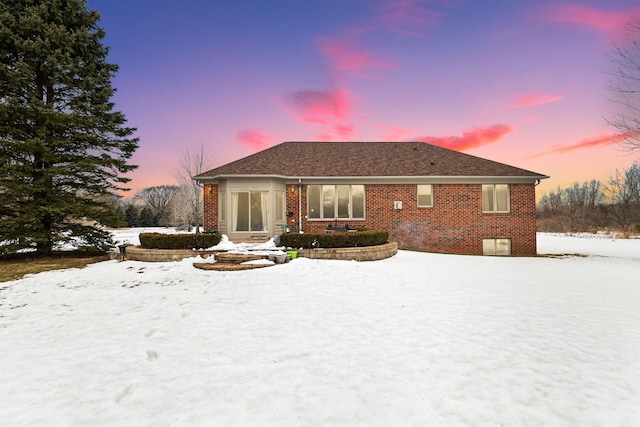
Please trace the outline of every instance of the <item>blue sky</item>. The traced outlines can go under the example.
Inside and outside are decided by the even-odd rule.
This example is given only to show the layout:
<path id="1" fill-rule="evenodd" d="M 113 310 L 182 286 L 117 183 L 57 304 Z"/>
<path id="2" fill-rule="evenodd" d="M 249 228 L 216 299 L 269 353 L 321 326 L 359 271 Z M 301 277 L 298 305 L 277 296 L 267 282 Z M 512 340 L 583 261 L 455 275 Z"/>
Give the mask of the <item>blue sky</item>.
<path id="1" fill-rule="evenodd" d="M 326 0 L 322 2 L 281 1 L 89 1 L 87 5 L 100 13 L 107 36 L 105 43 L 111 47 L 110 60 L 121 67 L 114 81 L 116 108 L 124 113 L 142 141 L 133 161 L 141 167 L 131 175 L 133 189 L 173 182 L 172 173 L 185 149 L 197 150 L 202 144 L 210 154 L 212 168 L 286 140 L 421 140 L 550 175 L 538 192 L 591 179 L 605 180 L 617 168 L 625 168 L 638 158 L 618 150 L 615 137 L 604 121 L 617 108 L 607 100 L 612 46 L 625 44 L 624 24 L 640 16 L 638 1 L 516 1 Z"/>

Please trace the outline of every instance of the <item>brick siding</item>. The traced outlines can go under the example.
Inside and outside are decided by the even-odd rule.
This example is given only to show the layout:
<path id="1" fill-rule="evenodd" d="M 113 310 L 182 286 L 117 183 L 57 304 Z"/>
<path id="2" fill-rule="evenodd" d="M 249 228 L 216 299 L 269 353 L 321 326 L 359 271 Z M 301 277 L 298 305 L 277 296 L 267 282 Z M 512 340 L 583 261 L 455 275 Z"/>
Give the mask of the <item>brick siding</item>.
<path id="1" fill-rule="evenodd" d="M 218 184 L 205 184 L 204 187 L 204 230 L 218 230 Z"/>
<path id="2" fill-rule="evenodd" d="M 337 225 L 389 230 L 389 240 L 397 242 L 400 249 L 420 250 L 433 252 L 463 254 L 482 254 L 482 239 L 501 238 L 511 239 L 511 254 L 518 256 L 536 255 L 536 237 L 535 186 L 531 184 L 510 184 L 510 211 L 506 213 L 483 213 L 482 208 L 482 186 L 478 184 L 433 184 L 433 207 L 417 207 L 417 186 L 413 184 L 365 184 L 365 220 L 347 219 L 339 220 Z M 301 190 L 303 229 L 309 232 L 321 232 L 336 220 L 306 220 L 307 197 L 305 184 L 299 189 L 297 184 L 286 185 L 286 211 L 294 213 L 286 218 L 289 226 L 295 228 L 299 217 L 299 203 L 298 192 Z M 205 190 L 205 229 L 217 228 L 218 213 L 217 196 L 217 185 L 206 185 Z M 395 200 L 404 202 L 400 211 L 393 208 Z"/>
<path id="3" fill-rule="evenodd" d="M 478 184 L 433 184 L 433 207 L 417 207 L 417 186 L 413 184 L 366 184 L 365 188 L 366 220 L 348 219 L 338 220 L 339 227 L 345 224 L 355 227 L 363 227 L 388 230 L 390 234 L 390 241 L 396 241 L 400 249 L 422 250 L 432 252 L 466 254 L 482 254 L 482 240 L 490 238 L 510 238 L 512 255 L 536 255 L 536 237 L 535 186 L 531 184 L 510 184 L 510 213 L 483 213 L 482 208 L 482 186 Z M 287 210 L 294 213 L 287 222 L 298 221 L 298 185 L 287 185 Z M 311 232 L 322 232 L 329 225 L 335 224 L 335 220 L 311 220 L 304 223 L 303 230 Z M 306 213 L 306 186 L 302 186 L 302 215 L 304 220 Z M 403 207 L 400 211 L 393 208 L 395 200 L 403 201 Z"/>

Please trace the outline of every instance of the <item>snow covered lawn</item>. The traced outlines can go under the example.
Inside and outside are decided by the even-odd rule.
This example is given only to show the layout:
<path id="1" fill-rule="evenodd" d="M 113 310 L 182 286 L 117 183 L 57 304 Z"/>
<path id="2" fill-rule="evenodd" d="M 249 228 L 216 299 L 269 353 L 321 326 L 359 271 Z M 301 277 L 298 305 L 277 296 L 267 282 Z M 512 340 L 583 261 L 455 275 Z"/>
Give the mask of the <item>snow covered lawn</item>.
<path id="1" fill-rule="evenodd" d="M 539 234 L 539 253 L 584 253 L 586 257 L 503 258 L 445 255 L 401 251 L 391 259 L 366 263 L 301 259 L 267 268 L 237 272 L 204 271 L 192 268 L 193 259 L 173 263 L 103 262 L 86 268 L 43 273 L 0 285 L 0 423 L 4 426 L 40 425 L 155 426 L 211 425 L 218 426 L 625 426 L 640 425 L 640 240 L 571 237 Z"/>

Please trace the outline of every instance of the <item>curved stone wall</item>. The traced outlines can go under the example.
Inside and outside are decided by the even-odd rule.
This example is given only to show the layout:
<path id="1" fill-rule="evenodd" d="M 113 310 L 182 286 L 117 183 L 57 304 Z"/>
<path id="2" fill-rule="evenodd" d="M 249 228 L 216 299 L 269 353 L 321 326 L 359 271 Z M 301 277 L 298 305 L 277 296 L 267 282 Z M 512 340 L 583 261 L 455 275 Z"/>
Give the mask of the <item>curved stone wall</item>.
<path id="1" fill-rule="evenodd" d="M 202 250 L 180 249 L 170 250 L 172 249 L 148 249 L 137 246 L 128 246 L 125 250 L 125 255 L 126 259 L 131 260 L 149 262 L 179 261 L 186 258 L 194 257 L 199 255 L 203 258 L 206 258 L 216 253 L 225 252 L 227 251 L 213 250 Z"/>
<path id="2" fill-rule="evenodd" d="M 324 259 L 345 260 L 368 261 L 380 260 L 391 257 L 397 253 L 397 242 L 392 242 L 383 245 L 363 247 L 343 248 L 311 249 L 297 250 L 298 257 L 304 257 L 314 259 Z M 156 262 L 179 261 L 183 259 L 200 255 L 201 257 L 206 258 L 217 253 L 223 253 L 228 251 L 222 250 L 178 250 L 156 249 L 146 249 L 139 246 L 128 246 L 125 250 L 125 255 L 126 259 L 131 260 L 149 262 Z"/>
<path id="3" fill-rule="evenodd" d="M 397 242 L 391 242 L 383 245 L 363 247 L 343 248 L 309 249 L 298 250 L 298 257 L 305 257 L 315 259 L 353 260 L 360 261 L 370 261 L 379 260 L 391 257 L 397 253 L 398 247 Z"/>

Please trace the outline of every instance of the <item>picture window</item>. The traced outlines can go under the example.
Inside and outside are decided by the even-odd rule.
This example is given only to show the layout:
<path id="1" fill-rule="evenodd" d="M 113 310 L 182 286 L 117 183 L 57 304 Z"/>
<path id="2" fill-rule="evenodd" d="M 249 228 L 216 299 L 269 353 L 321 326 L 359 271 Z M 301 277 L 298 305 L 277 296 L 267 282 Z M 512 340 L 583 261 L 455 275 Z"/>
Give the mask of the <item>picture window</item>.
<path id="1" fill-rule="evenodd" d="M 364 219 L 365 211 L 364 185 L 309 185 L 307 191 L 307 209 L 309 219 Z"/>

